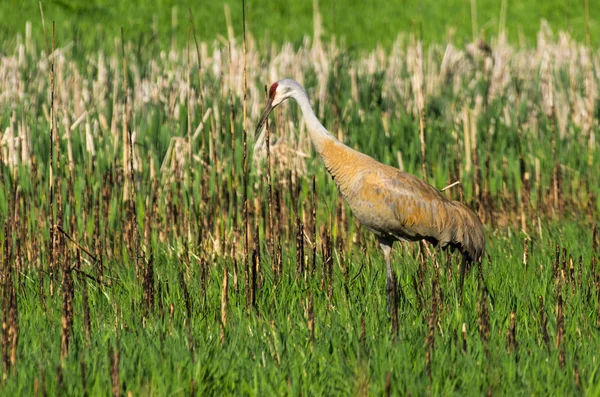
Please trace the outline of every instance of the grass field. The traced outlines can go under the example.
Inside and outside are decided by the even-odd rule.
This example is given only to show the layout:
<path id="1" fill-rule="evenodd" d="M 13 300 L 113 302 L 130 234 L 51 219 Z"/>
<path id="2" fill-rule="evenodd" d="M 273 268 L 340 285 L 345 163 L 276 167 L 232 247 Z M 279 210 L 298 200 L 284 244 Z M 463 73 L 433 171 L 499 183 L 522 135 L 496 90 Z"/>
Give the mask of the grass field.
<path id="1" fill-rule="evenodd" d="M 46 21 L 57 21 L 57 38 L 60 43 L 74 42 L 82 49 L 93 52 L 99 48 L 111 52 L 115 50 L 113 38 L 120 36 L 120 27 L 124 28 L 128 38 L 141 47 L 168 48 L 173 38 L 181 47 L 187 40 L 189 9 L 192 10 L 198 35 L 202 41 L 212 42 L 218 35 L 227 36 L 227 22 L 224 10 L 225 4 L 231 8 L 231 22 L 237 37 L 241 34 L 242 19 L 239 1 L 218 1 L 208 2 L 163 0 L 156 2 L 141 0 L 118 2 L 103 0 L 54 0 L 43 3 Z M 332 0 L 319 0 L 318 7 L 322 16 L 323 36 L 327 40 L 333 35 L 344 40 L 348 50 L 374 49 L 378 43 L 389 49 L 400 32 L 412 33 L 415 25 L 422 33 L 425 44 L 447 41 L 449 29 L 454 31 L 452 41 L 461 45 L 473 39 L 472 3 L 465 0 L 449 0 L 442 2 L 431 0 L 403 0 L 392 2 L 383 2 L 373 0 L 344 2 Z M 542 19 L 548 20 L 551 29 L 568 31 L 578 42 L 585 42 L 585 9 L 583 0 L 549 1 L 515 1 L 475 0 L 475 30 L 485 38 L 498 35 L 503 19 L 512 44 L 522 40 L 525 46 L 533 46 Z M 272 42 L 279 44 L 290 42 L 298 48 L 306 36 L 313 36 L 313 1 L 264 2 L 248 0 L 247 5 L 248 28 L 263 47 Z M 0 3 L 0 37 L 13 41 L 17 32 L 24 33 L 25 22 L 30 21 L 37 27 L 40 23 L 39 1 L 30 0 L 7 0 Z M 590 28 L 592 44 L 598 46 L 600 8 L 590 2 Z M 35 29 L 34 36 L 38 43 L 43 43 L 42 29 Z M 178 9 L 173 16 L 174 5 Z"/>
<path id="2" fill-rule="evenodd" d="M 523 49 L 497 37 L 489 40 L 490 48 L 432 43 L 423 51 L 408 36 L 361 54 L 324 39 L 268 50 L 250 39 L 246 55 L 247 100 L 244 106 L 244 58 L 241 41 L 230 35 L 222 43 L 173 47 L 157 44 L 142 52 L 136 39 L 88 51 L 60 39 L 53 57 L 44 56 L 37 26 L 32 36 L 6 37 L 0 68 L 0 176 L 2 351 L 1 395 L 391 395 L 547 395 L 600 394 L 598 363 L 600 347 L 600 186 L 598 144 L 600 53 L 565 34 L 551 36 L 545 29 Z M 289 102 L 278 109 L 267 134 L 255 137 L 254 128 L 264 105 L 264 86 L 287 75 L 303 83 L 323 124 L 350 146 L 421 177 L 420 112 L 425 119 L 427 181 L 440 189 L 457 181 L 461 183 L 443 193 L 474 207 L 486 226 L 487 255 L 467 276 L 462 305 L 458 299 L 458 255 L 423 244 L 396 245 L 392 262 L 398 277 L 398 310 L 387 310 L 383 260 L 373 236 L 359 227 L 312 147 L 297 107 Z M 260 25 L 257 9 L 250 25 Z M 248 196 L 248 211 L 244 213 L 244 190 Z M 424 96 L 424 110 L 415 98 Z M 49 47 L 51 25 L 46 19 Z"/>

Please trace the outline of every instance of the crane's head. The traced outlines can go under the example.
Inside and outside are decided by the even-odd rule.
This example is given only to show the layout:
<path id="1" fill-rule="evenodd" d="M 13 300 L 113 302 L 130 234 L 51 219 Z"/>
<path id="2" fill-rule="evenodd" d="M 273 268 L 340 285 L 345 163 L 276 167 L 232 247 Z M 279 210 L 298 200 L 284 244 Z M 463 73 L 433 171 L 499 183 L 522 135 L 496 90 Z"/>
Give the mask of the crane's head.
<path id="1" fill-rule="evenodd" d="M 256 133 L 260 132 L 269 115 L 272 110 L 285 100 L 293 96 L 298 89 L 303 90 L 300 84 L 291 79 L 283 79 L 272 84 L 269 90 L 269 97 L 264 111 L 256 128 Z"/>

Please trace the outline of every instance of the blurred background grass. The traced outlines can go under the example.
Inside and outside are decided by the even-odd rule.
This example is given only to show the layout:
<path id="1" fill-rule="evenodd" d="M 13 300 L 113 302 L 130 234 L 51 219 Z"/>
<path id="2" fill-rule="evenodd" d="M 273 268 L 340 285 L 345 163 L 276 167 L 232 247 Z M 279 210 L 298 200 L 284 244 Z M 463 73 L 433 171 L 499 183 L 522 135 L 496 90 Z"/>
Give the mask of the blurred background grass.
<path id="1" fill-rule="evenodd" d="M 238 1 L 216 1 L 208 2 L 164 0 L 155 1 L 139 0 L 117 2 L 106 0 L 54 0 L 42 2 L 47 25 L 54 20 L 57 25 L 57 43 L 75 41 L 86 49 L 112 49 L 115 37 L 119 36 L 121 27 L 125 29 L 126 37 L 144 44 L 154 41 L 162 48 L 170 42 L 173 34 L 179 45 L 184 45 L 187 35 L 188 8 L 192 10 L 199 39 L 209 41 L 227 33 L 224 5 L 230 5 L 232 22 L 238 36 L 242 27 L 240 6 Z M 373 0 L 351 1 L 320 0 L 318 6 L 323 19 L 324 38 L 335 36 L 343 39 L 349 49 L 373 49 L 378 43 L 389 48 L 400 32 L 412 32 L 415 26 L 422 31 L 424 43 L 439 43 L 448 40 L 450 28 L 454 31 L 452 40 L 460 45 L 472 40 L 473 32 L 471 9 L 472 2 L 465 0 L 450 0 L 441 2 L 433 0 L 405 0 L 382 2 Z M 498 35 L 502 5 L 506 6 L 506 25 L 509 41 L 532 46 L 540 27 L 540 20 L 545 18 L 554 31 L 562 30 L 570 32 L 577 41 L 585 42 L 585 8 L 583 0 L 518 1 L 476 0 L 477 18 L 477 31 L 487 37 Z M 265 1 L 247 0 L 248 27 L 261 44 L 290 42 L 298 46 L 305 36 L 313 33 L 313 2 L 308 0 L 284 1 Z M 33 34 L 38 43 L 42 43 L 42 28 L 35 28 L 41 21 L 38 0 L 5 0 L 0 3 L 0 41 L 5 44 L 14 39 L 17 32 L 24 32 L 26 20 L 34 24 Z M 598 44 L 600 9 L 590 1 L 590 29 L 592 45 Z M 173 28 L 172 8 L 177 6 L 177 26 Z M 154 23 L 158 35 L 152 34 Z"/>

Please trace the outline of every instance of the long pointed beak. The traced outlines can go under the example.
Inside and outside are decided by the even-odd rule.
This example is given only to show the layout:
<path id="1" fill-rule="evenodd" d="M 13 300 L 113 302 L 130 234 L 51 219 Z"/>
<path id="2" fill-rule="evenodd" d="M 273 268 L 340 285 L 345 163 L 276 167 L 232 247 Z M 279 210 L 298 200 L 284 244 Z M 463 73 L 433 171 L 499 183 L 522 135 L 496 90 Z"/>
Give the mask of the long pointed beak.
<path id="1" fill-rule="evenodd" d="M 258 135 L 260 131 L 266 122 L 270 113 L 271 112 L 273 108 L 272 103 L 273 101 L 271 97 L 267 102 L 265 109 L 258 123 L 255 134 L 256 133 Z"/>

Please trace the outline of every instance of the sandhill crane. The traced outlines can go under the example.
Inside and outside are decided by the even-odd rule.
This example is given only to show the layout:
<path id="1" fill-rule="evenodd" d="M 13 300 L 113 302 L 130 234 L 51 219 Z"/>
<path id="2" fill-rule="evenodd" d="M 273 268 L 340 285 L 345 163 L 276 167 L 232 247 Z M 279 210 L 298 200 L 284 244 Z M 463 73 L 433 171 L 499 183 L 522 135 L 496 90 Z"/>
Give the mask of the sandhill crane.
<path id="1" fill-rule="evenodd" d="M 336 183 L 340 192 L 361 224 L 376 235 L 385 260 L 387 275 L 387 293 L 390 300 L 393 284 L 393 279 L 390 258 L 393 241 L 413 241 L 426 240 L 442 248 L 448 246 L 458 249 L 462 254 L 459 297 L 462 293 L 466 265 L 480 259 L 485 250 L 485 239 L 482 223 L 476 214 L 462 203 L 450 200 L 442 195 L 439 191 L 419 178 L 395 168 L 381 163 L 369 156 L 352 149 L 336 139 L 319 121 L 315 115 L 305 90 L 299 83 L 291 79 L 283 79 L 272 84 L 269 91 L 269 98 L 256 130 L 259 133 L 271 111 L 286 99 L 293 98 L 300 107 L 314 147 L 323 160 L 326 168 Z"/>

